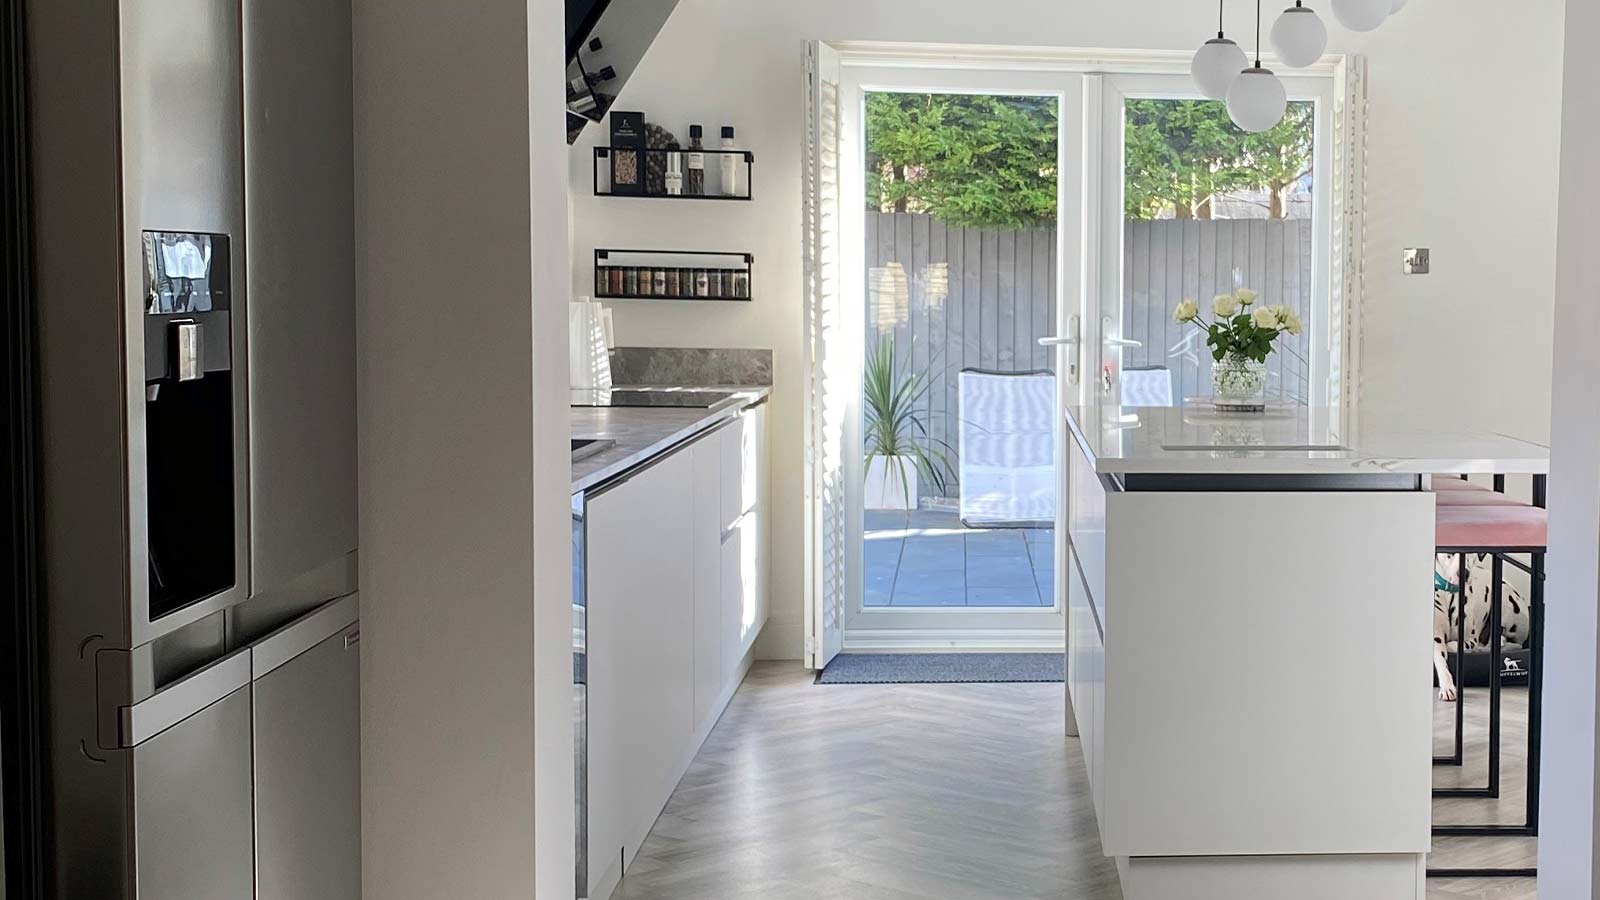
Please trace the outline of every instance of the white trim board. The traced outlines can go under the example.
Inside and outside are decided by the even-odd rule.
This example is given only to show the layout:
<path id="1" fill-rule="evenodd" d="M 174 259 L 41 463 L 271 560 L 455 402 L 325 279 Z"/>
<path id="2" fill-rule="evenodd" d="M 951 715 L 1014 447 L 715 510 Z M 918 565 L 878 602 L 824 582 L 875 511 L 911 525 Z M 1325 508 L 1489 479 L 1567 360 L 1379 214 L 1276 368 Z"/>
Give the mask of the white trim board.
<path id="1" fill-rule="evenodd" d="M 1024 71 L 1099 74 L 1189 74 L 1193 53 L 1186 51 L 1125 50 L 1098 48 L 1034 47 L 997 45 L 855 41 L 831 41 L 827 44 L 838 52 L 841 65 L 898 68 L 975 69 L 993 71 Z M 1311 66 L 1294 70 L 1297 75 L 1333 75 L 1349 56 L 1330 53 Z M 1284 68 L 1274 54 L 1264 53 L 1262 59 L 1264 66 Z"/>
<path id="2" fill-rule="evenodd" d="M 905 652 L 1005 652 L 1010 651 L 1065 652 L 1065 635 L 1059 630 L 951 628 L 883 629 L 850 629 L 846 631 L 844 647 L 845 652 L 882 651 Z"/>

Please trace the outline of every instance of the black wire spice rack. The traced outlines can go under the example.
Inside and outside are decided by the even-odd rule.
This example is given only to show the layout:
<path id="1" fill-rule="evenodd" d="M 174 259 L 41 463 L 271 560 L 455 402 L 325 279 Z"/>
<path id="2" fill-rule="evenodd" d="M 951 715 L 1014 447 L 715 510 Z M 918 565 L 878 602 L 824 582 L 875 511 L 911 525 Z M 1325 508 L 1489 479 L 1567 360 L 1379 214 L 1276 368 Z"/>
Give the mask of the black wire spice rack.
<path id="1" fill-rule="evenodd" d="M 663 301 L 749 302 L 753 297 L 754 254 L 739 251 L 656 250 L 599 248 L 594 251 L 594 297 L 600 300 Z"/>
<path id="2" fill-rule="evenodd" d="M 705 148 L 696 150 L 661 148 L 622 148 L 598 145 L 594 149 L 593 192 L 596 197 L 714 201 L 749 201 L 753 199 L 753 175 L 754 153 L 750 151 Z M 735 194 L 724 193 L 720 184 L 707 184 L 705 193 L 688 194 L 687 169 L 685 165 L 683 189 L 680 194 L 667 193 L 665 174 L 670 153 L 685 156 L 691 152 L 704 154 L 708 181 L 714 178 L 710 173 L 720 171 L 720 156 L 736 156 L 742 164 L 740 191 Z M 638 154 L 631 169 L 634 178 L 631 189 L 614 183 L 613 172 L 618 169 L 613 164 L 613 154 Z"/>

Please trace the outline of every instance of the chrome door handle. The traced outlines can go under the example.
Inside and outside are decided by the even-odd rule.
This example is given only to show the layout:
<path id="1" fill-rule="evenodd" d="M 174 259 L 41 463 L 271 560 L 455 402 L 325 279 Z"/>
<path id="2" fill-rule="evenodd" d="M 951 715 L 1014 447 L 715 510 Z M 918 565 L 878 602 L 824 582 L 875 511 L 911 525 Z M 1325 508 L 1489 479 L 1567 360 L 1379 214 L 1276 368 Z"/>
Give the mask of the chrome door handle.
<path id="1" fill-rule="evenodd" d="M 1041 337 L 1037 339 L 1039 345 L 1043 347 L 1074 346 L 1081 346 L 1081 316 L 1074 314 L 1068 317 L 1068 333 L 1064 335 Z M 1076 385 L 1079 381 L 1079 367 L 1078 354 L 1070 354 L 1067 363 L 1068 384 Z"/>
<path id="2" fill-rule="evenodd" d="M 1109 336 L 1113 329 L 1113 319 L 1110 315 L 1102 317 L 1101 330 L 1104 345 L 1110 347 L 1138 348 L 1143 346 L 1142 342 L 1125 338 Z"/>

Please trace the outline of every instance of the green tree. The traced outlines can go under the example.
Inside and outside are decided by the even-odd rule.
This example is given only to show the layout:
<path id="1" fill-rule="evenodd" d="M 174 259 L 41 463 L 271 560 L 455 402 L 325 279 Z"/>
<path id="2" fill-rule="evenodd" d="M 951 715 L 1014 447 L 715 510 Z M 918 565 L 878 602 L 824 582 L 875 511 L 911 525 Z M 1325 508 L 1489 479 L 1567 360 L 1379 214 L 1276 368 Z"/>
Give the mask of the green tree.
<path id="1" fill-rule="evenodd" d="M 1285 200 L 1288 189 L 1311 172 L 1314 134 L 1314 104 L 1307 102 L 1292 102 L 1282 123 L 1267 132 L 1245 136 L 1245 143 L 1250 169 L 1257 180 L 1251 185 L 1268 191 L 1269 219 L 1280 219 L 1286 216 Z"/>
<path id="2" fill-rule="evenodd" d="M 871 93 L 866 101 L 867 208 L 882 211 L 927 212 L 956 227 L 1017 229 L 1056 222 L 1059 109 L 1055 98 L 976 95 Z"/>
<path id="3" fill-rule="evenodd" d="M 1185 100 L 1141 99 L 1126 103 L 1126 214 L 1131 218 L 1150 219 L 1169 211 L 1178 219 L 1211 219 L 1214 200 L 1220 195 L 1241 190 L 1266 190 L 1269 194 L 1269 218 L 1285 217 L 1284 195 L 1287 189 L 1310 171 L 1315 106 L 1308 102 L 1292 102 L 1283 122 L 1265 133 L 1249 134 L 1234 126 L 1222 102 Z"/>

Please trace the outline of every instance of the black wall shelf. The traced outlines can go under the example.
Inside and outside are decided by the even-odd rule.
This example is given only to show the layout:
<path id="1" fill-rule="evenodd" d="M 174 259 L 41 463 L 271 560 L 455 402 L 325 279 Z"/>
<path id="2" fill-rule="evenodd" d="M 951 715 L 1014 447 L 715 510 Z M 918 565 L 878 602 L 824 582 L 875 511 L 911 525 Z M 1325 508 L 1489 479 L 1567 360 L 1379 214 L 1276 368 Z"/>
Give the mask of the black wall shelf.
<path id="1" fill-rule="evenodd" d="M 685 157 L 690 151 L 685 149 L 653 148 L 622 148 L 597 145 L 594 149 L 593 192 L 598 197 L 711 201 L 749 201 L 753 199 L 753 151 L 704 148 L 693 152 L 705 155 L 706 185 L 707 193 L 689 195 L 686 160 L 684 166 L 684 193 L 668 194 L 664 180 L 668 156 L 674 153 Z M 635 168 L 638 178 L 636 190 L 617 190 L 613 180 L 613 154 L 639 154 Z M 722 192 L 720 177 L 720 159 L 724 156 L 736 156 L 742 163 L 742 181 L 740 193 L 730 195 Z"/>
<path id="2" fill-rule="evenodd" d="M 754 256 L 750 253 L 738 251 L 698 251 L 597 248 L 594 252 L 594 278 L 595 298 L 600 300 L 659 301 L 749 302 L 752 298 Z"/>

